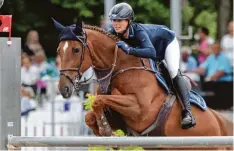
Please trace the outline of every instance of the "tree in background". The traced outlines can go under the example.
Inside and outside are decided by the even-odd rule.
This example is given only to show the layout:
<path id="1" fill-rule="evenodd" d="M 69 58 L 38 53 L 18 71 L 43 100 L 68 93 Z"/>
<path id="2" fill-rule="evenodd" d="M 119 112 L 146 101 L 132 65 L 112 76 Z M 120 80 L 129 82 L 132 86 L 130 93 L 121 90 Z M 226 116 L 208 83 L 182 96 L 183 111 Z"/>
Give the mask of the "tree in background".
<path id="1" fill-rule="evenodd" d="M 228 21 L 232 19 L 233 18 L 232 9 L 233 11 L 232 5 L 233 7 L 233 0 L 186 0 L 182 0 L 185 4 L 183 8 L 183 23 L 189 25 L 187 24 L 194 26 L 192 27 L 196 27 L 203 26 L 208 28 L 212 37 L 216 39 L 219 39 L 225 34 Z"/>
<path id="2" fill-rule="evenodd" d="M 162 2 L 154 0 L 129 0 L 125 2 L 127 2 L 132 6 L 135 12 L 136 18 L 136 20 L 145 23 L 164 24 L 168 25 L 170 24 L 170 20 L 169 16 L 170 12 L 169 13 L 169 8 L 165 6 Z M 104 13 L 104 1 L 102 0 L 88 0 L 90 1 L 81 0 L 77 1 L 69 0 L 63 1 L 65 0 L 51 0 L 52 3 L 60 6 L 64 8 L 73 9 L 77 10 L 77 16 L 83 16 L 84 20 L 86 20 L 85 22 L 89 23 L 90 24 L 98 24 L 101 17 Z M 115 2 L 120 3 L 118 2 L 123 2 L 123 0 L 118 0 Z"/>
<path id="3" fill-rule="evenodd" d="M 218 3 L 217 9 L 218 11 L 217 24 L 218 22 L 217 31 L 217 38 L 220 40 L 222 37 L 227 31 L 227 25 L 230 20 L 233 20 L 233 0 L 219 0 Z"/>
<path id="4" fill-rule="evenodd" d="M 99 25 L 99 24 L 101 17 L 104 13 L 104 1 L 102 0 L 76 0 L 78 1 L 70 0 L 65 0 L 67 1 L 61 0 L 50 0 L 51 2 L 51 3 L 66 9 L 70 9 L 76 11 L 75 16 L 71 17 L 68 18 L 71 19 L 71 22 L 75 22 L 75 21 L 77 17 L 81 17 L 83 18 L 85 23 L 97 25 Z"/>
<path id="5" fill-rule="evenodd" d="M 166 4 L 159 0 L 128 0 L 127 2 L 133 7 L 135 14 L 136 18 L 136 22 L 137 21 L 144 23 L 159 24 L 167 25 L 169 28 L 170 24 L 170 12 L 169 7 L 165 5 Z M 117 2 L 121 2 L 123 1 L 119 1 Z"/>
<path id="6" fill-rule="evenodd" d="M 101 17 L 104 13 L 104 0 L 55 0 L 42 0 L 38 1 L 26 0 L 10 0 L 5 2 L 1 9 L 1 14 L 13 14 L 13 36 L 21 37 L 24 42 L 27 31 L 31 29 L 36 29 L 40 35 L 40 40 L 43 45 L 48 56 L 56 56 L 57 35 L 50 17 L 53 17 L 65 25 L 69 25 L 75 22 L 76 18 L 79 16 L 83 17 L 85 23 L 98 26 L 100 23 Z M 182 8 L 183 34 L 186 34 L 188 25 L 193 26 L 195 30 L 199 26 L 205 26 L 211 31 L 211 35 L 215 38 L 216 34 L 220 38 L 224 34 L 228 20 L 232 18 L 231 9 L 232 11 L 233 0 L 182 0 Z M 170 0 L 124 0 L 132 5 L 136 15 L 136 21 L 144 23 L 162 24 L 170 26 Z M 117 3 L 124 1 L 122 0 L 116 0 Z"/>

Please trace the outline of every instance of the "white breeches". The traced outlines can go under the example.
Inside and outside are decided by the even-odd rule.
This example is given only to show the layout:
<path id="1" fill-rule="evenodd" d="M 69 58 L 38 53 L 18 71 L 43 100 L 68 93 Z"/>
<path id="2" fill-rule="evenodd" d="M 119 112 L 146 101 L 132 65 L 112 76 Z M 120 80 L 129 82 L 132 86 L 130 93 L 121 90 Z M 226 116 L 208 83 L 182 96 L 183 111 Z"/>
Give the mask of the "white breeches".
<path id="1" fill-rule="evenodd" d="M 179 44 L 176 38 L 176 36 L 173 41 L 168 45 L 165 51 L 165 60 L 170 76 L 172 79 L 177 75 L 179 67 L 180 55 L 180 51 Z"/>

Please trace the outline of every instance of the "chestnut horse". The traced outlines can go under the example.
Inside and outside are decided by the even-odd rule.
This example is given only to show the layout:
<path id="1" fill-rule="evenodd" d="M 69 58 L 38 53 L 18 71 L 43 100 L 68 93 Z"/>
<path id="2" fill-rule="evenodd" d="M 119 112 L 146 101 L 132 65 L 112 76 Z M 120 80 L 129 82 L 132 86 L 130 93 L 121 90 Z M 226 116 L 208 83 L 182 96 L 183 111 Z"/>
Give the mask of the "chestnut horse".
<path id="1" fill-rule="evenodd" d="M 118 48 L 115 44 L 118 39 L 119 38 L 97 27 L 87 25 L 83 25 L 79 22 L 75 25 L 65 27 L 54 20 L 55 25 L 60 34 L 60 42 L 57 51 L 61 58 L 61 66 L 59 84 L 59 90 L 63 97 L 67 98 L 71 96 L 75 85 L 79 83 L 83 72 L 84 72 L 90 67 L 108 72 L 106 74 L 102 79 L 111 77 L 111 82 L 109 92 L 108 94 L 101 94 L 100 90 L 92 106 L 93 111 L 87 113 L 85 120 L 87 125 L 93 130 L 96 135 L 103 136 L 109 136 L 112 134 L 112 130 L 104 115 L 105 108 L 109 108 L 119 113 L 126 126 L 138 133 L 142 132 L 150 126 L 155 120 L 168 95 L 160 85 L 156 79 L 154 74 L 146 70 L 131 69 L 124 72 L 118 72 L 124 69 L 143 66 L 140 59 L 134 56 L 125 54 L 122 50 Z M 197 122 L 196 126 L 186 130 L 181 128 L 180 124 L 182 107 L 177 98 L 164 124 L 163 133 L 166 136 L 225 136 L 232 135 L 232 123 L 227 120 L 214 110 L 208 108 L 205 112 L 192 105 L 192 111 Z M 145 64 L 148 68 L 150 66 L 149 61 L 145 58 Z M 114 73 L 120 73 L 118 74 L 113 77 Z"/>

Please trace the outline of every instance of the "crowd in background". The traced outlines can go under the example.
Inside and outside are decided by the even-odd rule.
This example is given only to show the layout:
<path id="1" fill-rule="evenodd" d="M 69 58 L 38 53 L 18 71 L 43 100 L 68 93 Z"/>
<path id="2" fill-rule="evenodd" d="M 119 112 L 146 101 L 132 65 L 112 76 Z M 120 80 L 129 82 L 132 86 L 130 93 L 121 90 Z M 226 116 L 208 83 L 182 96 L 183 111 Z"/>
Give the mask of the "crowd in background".
<path id="1" fill-rule="evenodd" d="M 42 45 L 39 40 L 39 35 L 37 31 L 36 30 L 32 30 L 27 33 L 26 41 L 22 48 L 21 59 L 21 91 L 27 93 L 21 93 L 21 101 L 22 99 L 21 107 L 22 115 L 27 115 L 27 113 L 31 111 L 31 109 L 38 105 L 43 103 L 42 101 L 49 98 L 46 92 L 47 84 L 46 80 L 50 79 L 54 80 L 58 79 L 59 75 L 60 61 L 61 63 L 59 56 L 55 57 L 55 61 L 48 61 L 46 56 L 46 52 L 44 50 Z M 30 102 L 30 103 L 26 103 L 27 101 Z M 30 93 L 30 96 L 27 94 Z M 33 104 L 35 105 L 29 105 L 31 104 Z"/>
<path id="2" fill-rule="evenodd" d="M 224 35 L 221 41 L 221 42 L 213 40 L 209 35 L 209 31 L 207 28 L 201 27 L 198 34 L 199 35 L 199 39 L 198 44 L 190 47 L 188 46 L 184 46 L 181 48 L 182 56 L 182 71 L 194 80 L 197 81 L 203 80 L 199 78 L 205 78 L 203 79 L 205 82 L 212 81 L 232 81 L 233 69 L 233 21 L 230 21 L 227 28 L 228 34 Z"/>
<path id="3" fill-rule="evenodd" d="M 222 41 L 217 41 L 209 36 L 209 31 L 206 27 L 201 27 L 198 32 L 198 37 L 196 45 L 188 46 L 181 46 L 181 70 L 188 76 L 193 80 L 197 82 L 203 82 L 214 81 L 218 82 L 222 81 L 231 82 L 233 78 L 233 21 L 230 21 L 227 27 L 227 34 L 223 36 Z M 47 59 L 46 52 L 43 47 L 39 40 L 39 36 L 38 31 L 32 30 L 27 33 L 26 41 L 22 48 L 21 63 L 21 111 L 22 116 L 27 115 L 31 111 L 42 105 L 45 100 L 48 100 L 48 91 L 47 79 L 56 81 L 59 77 L 59 71 L 61 63 L 59 56 L 57 56 L 51 60 Z M 90 72 L 85 76 L 90 76 L 91 72 Z M 101 27 L 106 28 L 102 23 Z M 59 95 L 58 90 L 56 95 Z"/>

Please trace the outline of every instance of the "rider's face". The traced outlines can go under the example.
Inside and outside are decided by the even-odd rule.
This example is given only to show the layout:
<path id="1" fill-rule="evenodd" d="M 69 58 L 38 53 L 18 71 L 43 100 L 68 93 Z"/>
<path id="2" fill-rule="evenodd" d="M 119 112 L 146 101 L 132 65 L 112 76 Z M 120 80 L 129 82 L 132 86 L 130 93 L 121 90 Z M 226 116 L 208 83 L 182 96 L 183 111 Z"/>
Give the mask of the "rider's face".
<path id="1" fill-rule="evenodd" d="M 112 20 L 112 24 L 114 28 L 116 33 L 121 33 L 127 28 L 128 22 L 127 20 Z"/>

